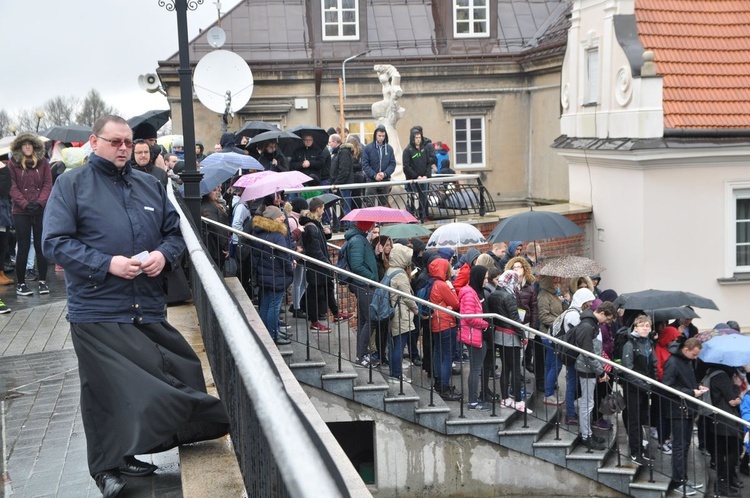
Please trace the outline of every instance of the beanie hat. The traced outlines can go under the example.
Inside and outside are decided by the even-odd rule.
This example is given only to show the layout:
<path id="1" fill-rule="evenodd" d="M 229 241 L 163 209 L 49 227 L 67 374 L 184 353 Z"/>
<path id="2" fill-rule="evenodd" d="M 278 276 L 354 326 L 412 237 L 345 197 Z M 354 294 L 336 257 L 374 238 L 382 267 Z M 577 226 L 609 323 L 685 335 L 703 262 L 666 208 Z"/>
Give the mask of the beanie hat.
<path id="1" fill-rule="evenodd" d="M 133 139 L 153 139 L 157 138 L 157 131 L 155 127 L 149 123 L 144 122 L 136 126 L 133 130 Z"/>
<path id="2" fill-rule="evenodd" d="M 172 142 L 172 147 L 184 147 L 184 141 L 182 136 L 175 136 Z"/>
<path id="3" fill-rule="evenodd" d="M 298 197 L 293 199 L 291 203 L 292 209 L 293 212 L 300 213 L 304 210 L 309 208 L 308 201 L 304 198 Z"/>
<path id="4" fill-rule="evenodd" d="M 366 233 L 370 231 L 371 230 L 375 223 L 376 222 L 370 221 L 358 221 L 354 223 L 356 227 Z"/>
<path id="5" fill-rule="evenodd" d="M 263 217 L 274 220 L 283 215 L 283 213 L 280 208 L 279 208 L 275 206 L 267 206 L 263 212 Z"/>

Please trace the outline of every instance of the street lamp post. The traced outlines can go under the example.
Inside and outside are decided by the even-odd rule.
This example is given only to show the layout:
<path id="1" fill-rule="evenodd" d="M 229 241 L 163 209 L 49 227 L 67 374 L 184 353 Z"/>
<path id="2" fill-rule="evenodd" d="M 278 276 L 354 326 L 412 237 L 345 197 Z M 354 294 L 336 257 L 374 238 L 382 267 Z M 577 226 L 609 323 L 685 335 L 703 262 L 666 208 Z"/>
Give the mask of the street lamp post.
<path id="1" fill-rule="evenodd" d="M 203 175 L 197 171 L 196 163 L 194 117 L 192 97 L 192 72 L 190 68 L 188 45 L 187 20 L 187 9 L 194 11 L 205 0 L 158 0 L 158 5 L 169 11 L 176 11 L 177 15 L 179 58 L 180 65 L 178 70 L 180 85 L 180 97 L 182 117 L 182 128 L 185 156 L 184 155 L 185 169 L 180 175 L 184 184 L 185 199 L 190 213 L 198 230 L 201 224 L 200 209 L 200 182 Z"/>
<path id="2" fill-rule="evenodd" d="M 36 131 L 37 135 L 38 134 L 41 120 L 45 117 L 45 113 L 44 111 L 40 109 L 41 110 L 37 110 L 35 114 L 37 118 Z"/>
<path id="3" fill-rule="evenodd" d="M 15 136 L 18 130 L 18 128 L 16 125 L 12 124 L 13 125 L 8 126 L 8 131 L 14 136 Z"/>

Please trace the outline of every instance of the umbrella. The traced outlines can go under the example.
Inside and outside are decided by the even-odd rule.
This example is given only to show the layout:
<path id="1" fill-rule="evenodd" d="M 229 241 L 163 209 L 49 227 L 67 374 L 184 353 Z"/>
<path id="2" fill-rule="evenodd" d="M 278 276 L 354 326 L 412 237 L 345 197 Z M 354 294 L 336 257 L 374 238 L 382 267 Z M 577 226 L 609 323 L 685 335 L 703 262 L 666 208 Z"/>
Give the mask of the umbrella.
<path id="1" fill-rule="evenodd" d="M 268 170 L 264 171 L 261 171 L 249 174 L 242 175 L 233 185 L 234 187 L 241 188 L 246 188 L 267 176 L 275 175 L 279 173 L 273 171 Z"/>
<path id="2" fill-rule="evenodd" d="M 696 312 L 690 308 L 685 306 L 680 307 L 674 307 L 651 310 L 644 310 L 645 314 L 652 316 L 653 321 L 658 322 L 667 321 L 673 319 L 691 319 L 700 318 Z"/>
<path id="3" fill-rule="evenodd" d="M 616 299 L 614 304 L 624 309 L 634 309 L 638 310 L 651 309 L 658 309 L 683 306 L 690 306 L 694 307 L 719 310 L 712 300 L 693 293 L 682 291 L 667 291 L 650 289 L 631 293 L 622 294 Z M 598 272 L 582 273 L 582 275 L 590 275 Z"/>
<path id="4" fill-rule="evenodd" d="M 341 197 L 331 193 L 324 193 L 315 197 L 321 199 L 324 203 L 324 207 L 327 208 L 343 199 Z"/>
<path id="5" fill-rule="evenodd" d="M 510 217 L 499 223 L 487 238 L 488 242 L 497 242 L 519 240 L 525 241 L 566 237 L 583 234 L 583 230 L 567 218 L 557 213 L 544 211 L 535 211 L 531 210 Z"/>
<path id="6" fill-rule="evenodd" d="M 256 135 L 248 142 L 247 147 L 269 141 L 277 141 L 282 148 L 293 145 L 300 145 L 301 141 L 300 137 L 293 133 L 285 131 L 276 130 L 274 131 L 269 131 Z"/>
<path id="7" fill-rule="evenodd" d="M 200 170 L 203 176 L 200 183 L 200 195 L 202 196 L 207 194 L 223 183 L 238 173 L 238 167 L 230 163 L 217 163 L 212 166 L 202 166 Z"/>
<path id="8" fill-rule="evenodd" d="M 715 337 L 719 336 L 737 334 L 741 333 L 731 328 L 721 328 L 719 329 L 714 329 L 706 331 L 700 332 L 694 336 L 704 343 Z"/>
<path id="9" fill-rule="evenodd" d="M 403 223 L 418 222 L 419 220 L 405 210 L 378 206 L 374 207 L 354 209 L 340 220 L 345 221 L 349 221 L 356 222 L 360 221 L 386 223 Z"/>
<path id="10" fill-rule="evenodd" d="M 80 142 L 84 142 L 88 141 L 92 133 L 92 128 L 87 126 L 75 125 L 68 125 L 64 126 L 55 126 L 42 131 L 41 134 L 51 140 L 60 141 L 65 143 Z"/>
<path id="11" fill-rule="evenodd" d="M 298 171 L 290 171 L 286 172 L 280 172 L 274 175 L 266 176 L 253 184 L 245 188 L 240 199 L 242 202 L 261 198 L 289 188 L 300 188 L 302 184 L 313 179 L 308 176 Z"/>
<path id="12" fill-rule="evenodd" d="M 128 123 L 133 130 L 138 126 L 144 123 L 152 125 L 157 131 L 170 119 L 171 111 L 169 110 L 150 110 L 143 114 L 128 119 Z"/>
<path id="13" fill-rule="evenodd" d="M 707 363 L 719 364 L 732 367 L 738 367 L 750 364 L 750 337 L 740 334 L 728 334 L 714 337 L 704 343 L 698 358 Z"/>
<path id="14" fill-rule="evenodd" d="M 400 224 L 389 225 L 381 227 L 380 232 L 381 235 L 388 236 L 394 239 L 409 239 L 413 237 L 420 237 L 432 235 L 432 231 L 420 224 L 408 223 L 402 223 Z"/>
<path id="15" fill-rule="evenodd" d="M 264 167 L 254 158 L 248 155 L 234 152 L 219 152 L 208 155 L 201 163 L 201 169 L 213 167 L 214 165 L 221 164 L 227 164 L 233 166 L 235 169 L 263 171 Z"/>
<path id="16" fill-rule="evenodd" d="M 571 256 L 569 255 L 556 258 L 550 258 L 539 266 L 536 271 L 540 275 L 563 277 L 572 278 L 599 273 L 605 270 L 605 268 L 592 259 L 578 256 Z M 653 305 L 646 307 L 650 309 L 657 307 Z"/>
<path id="17" fill-rule="evenodd" d="M 328 133 L 322 128 L 316 126 L 300 125 L 292 128 L 286 131 L 293 133 L 301 138 L 305 135 L 312 135 L 314 144 L 323 149 L 328 146 L 329 137 Z M 287 156 L 292 154 L 286 154 L 286 151 L 284 151 Z"/>
<path id="18" fill-rule="evenodd" d="M 467 223 L 455 222 L 443 225 L 437 228 L 430 237 L 427 243 L 427 248 L 436 247 L 449 247 L 468 246 L 485 244 L 486 240 L 480 231 L 474 226 Z"/>
<path id="19" fill-rule="evenodd" d="M 252 138 L 261 133 L 268 131 L 279 131 L 278 127 L 272 124 L 262 121 L 249 121 L 244 124 L 235 134 L 237 137 L 242 136 L 247 136 L 248 138 Z"/>

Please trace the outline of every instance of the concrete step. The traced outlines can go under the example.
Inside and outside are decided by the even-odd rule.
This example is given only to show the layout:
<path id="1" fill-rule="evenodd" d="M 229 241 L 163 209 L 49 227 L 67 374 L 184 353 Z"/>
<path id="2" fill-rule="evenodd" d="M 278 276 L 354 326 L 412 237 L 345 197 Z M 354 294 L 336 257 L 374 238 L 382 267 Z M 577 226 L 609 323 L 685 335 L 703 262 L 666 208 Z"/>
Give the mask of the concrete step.
<path id="1" fill-rule="evenodd" d="M 607 458 L 602 467 L 598 468 L 598 481 L 625 494 L 629 494 L 630 490 L 629 486 L 634 479 L 639 470 L 629 459 L 622 457 L 618 460 L 616 452 L 612 452 Z"/>
<path id="2" fill-rule="evenodd" d="M 321 377 L 327 364 L 320 350 L 309 348 L 309 352 L 304 344 L 292 340 L 292 343 L 284 347 L 285 350 L 293 350 L 288 364 L 290 369 L 299 382 L 305 383 L 317 387 L 322 387 L 322 382 Z"/>
<path id="3" fill-rule="evenodd" d="M 527 415 L 525 422 L 522 412 L 516 412 L 518 415 L 511 421 L 507 424 L 505 429 L 498 431 L 499 443 L 504 446 L 529 455 L 534 455 L 534 443 L 538 441 L 551 424 L 549 421 L 540 419 Z"/>
<path id="4" fill-rule="evenodd" d="M 416 409 L 420 400 L 419 396 L 415 391 L 411 384 L 406 382 L 396 384 L 390 383 L 384 398 L 384 406 L 386 412 L 412 422 L 416 422 Z"/>
<path id="5" fill-rule="evenodd" d="M 344 361 L 341 365 L 341 371 L 338 371 L 338 362 L 329 362 L 326 365 L 321 376 L 322 388 L 332 393 L 348 399 L 354 399 L 354 393 L 353 388 L 358 375 L 351 363 Z"/>
<path id="6" fill-rule="evenodd" d="M 353 389 L 353 400 L 370 407 L 385 411 L 385 404 L 384 400 L 388 391 L 389 385 L 386 381 L 381 373 L 376 369 L 354 367 L 357 375 Z"/>
<path id="7" fill-rule="evenodd" d="M 416 388 L 415 390 L 420 397 L 420 399 L 415 410 L 416 422 L 421 425 L 437 432 L 446 433 L 446 422 L 450 416 L 451 412 L 451 408 L 446 403 L 434 390 Z"/>
<path id="8" fill-rule="evenodd" d="M 464 409 L 463 417 L 460 416 L 459 406 L 459 402 L 447 402 L 447 405 L 452 408 L 450 417 L 446 422 L 447 434 L 471 434 L 475 436 L 495 443 L 499 443 L 498 432 L 505 429 L 511 420 L 513 420 L 520 413 L 515 410 L 496 404 L 494 416 L 491 409 L 487 411 L 479 411 Z"/>
<path id="9" fill-rule="evenodd" d="M 650 482 L 649 472 L 646 467 L 642 467 L 637 472 L 634 479 L 629 485 L 629 495 L 635 498 L 664 498 L 667 494 L 670 481 L 669 477 L 654 472 L 654 482 Z"/>
<path id="10" fill-rule="evenodd" d="M 566 456 L 572 452 L 576 441 L 578 437 L 576 433 L 566 430 L 562 426 L 558 432 L 552 422 L 543 433 L 539 439 L 532 444 L 534 455 L 547 461 L 566 468 L 567 462 Z"/>
<path id="11" fill-rule="evenodd" d="M 590 451 L 584 446 L 580 444 L 580 438 L 576 438 L 574 450 L 566 456 L 566 467 L 593 480 L 598 480 L 598 469 L 602 467 L 609 453 L 609 449 L 597 451 Z"/>

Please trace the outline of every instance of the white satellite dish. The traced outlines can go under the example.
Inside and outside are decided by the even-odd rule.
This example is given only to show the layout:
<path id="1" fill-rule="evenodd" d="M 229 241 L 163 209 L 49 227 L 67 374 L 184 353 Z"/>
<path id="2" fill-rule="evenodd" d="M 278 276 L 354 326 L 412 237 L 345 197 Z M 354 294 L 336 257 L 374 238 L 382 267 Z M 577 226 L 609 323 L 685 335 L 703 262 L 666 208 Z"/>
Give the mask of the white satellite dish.
<path id="1" fill-rule="evenodd" d="M 207 35 L 207 41 L 210 46 L 214 48 L 221 48 L 225 44 L 226 40 L 226 34 L 224 30 L 219 26 L 215 26 L 208 30 Z"/>
<path id="2" fill-rule="evenodd" d="M 252 95 L 254 83 L 252 72 L 245 60 L 235 53 L 224 50 L 216 50 L 205 55 L 197 64 L 193 76 L 195 93 L 202 104 L 213 111 L 222 114 L 227 110 L 227 96 L 228 92 L 231 99 L 228 112 L 234 113 L 246 105 Z"/>

